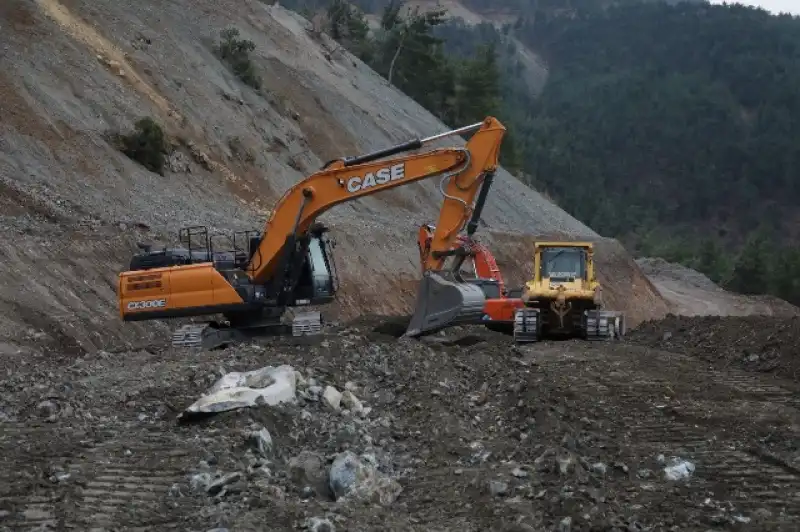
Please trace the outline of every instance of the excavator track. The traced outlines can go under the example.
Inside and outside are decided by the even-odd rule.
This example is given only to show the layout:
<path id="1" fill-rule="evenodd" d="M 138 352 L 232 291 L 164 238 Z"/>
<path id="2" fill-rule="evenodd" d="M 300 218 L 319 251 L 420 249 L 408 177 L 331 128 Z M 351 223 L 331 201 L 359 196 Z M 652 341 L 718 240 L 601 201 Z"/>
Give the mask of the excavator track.
<path id="1" fill-rule="evenodd" d="M 209 327 L 207 324 L 188 324 L 178 328 L 172 333 L 172 346 L 178 348 L 198 348 L 202 346 L 203 334 L 204 330 Z"/>
<path id="2" fill-rule="evenodd" d="M 172 337 L 172 347 L 177 348 L 198 348 L 208 350 L 221 348 L 234 343 L 258 336 L 291 333 L 293 337 L 314 336 L 322 333 L 323 325 L 322 314 L 318 311 L 310 311 L 310 312 L 296 313 L 290 327 L 278 322 L 256 327 L 240 328 L 231 327 L 219 328 L 206 323 L 184 325 L 174 331 Z"/>
<path id="3" fill-rule="evenodd" d="M 182 348 L 210 350 L 223 348 L 235 342 L 244 340 L 247 336 L 244 331 L 234 328 L 220 328 L 214 327 L 208 324 L 192 324 L 183 326 L 173 332 L 172 341 L 172 346 L 176 348 Z"/>

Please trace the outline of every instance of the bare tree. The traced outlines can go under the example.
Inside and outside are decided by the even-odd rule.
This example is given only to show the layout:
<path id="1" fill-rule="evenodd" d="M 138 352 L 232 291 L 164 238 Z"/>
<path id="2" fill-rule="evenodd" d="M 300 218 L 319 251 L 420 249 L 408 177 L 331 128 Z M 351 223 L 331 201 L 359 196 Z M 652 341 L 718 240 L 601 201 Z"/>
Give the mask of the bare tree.
<path id="1" fill-rule="evenodd" d="M 400 36 L 400 41 L 390 64 L 388 75 L 388 82 L 391 86 L 392 80 L 393 72 L 395 64 L 401 52 L 406 38 L 409 32 L 407 26 L 404 27 Z"/>

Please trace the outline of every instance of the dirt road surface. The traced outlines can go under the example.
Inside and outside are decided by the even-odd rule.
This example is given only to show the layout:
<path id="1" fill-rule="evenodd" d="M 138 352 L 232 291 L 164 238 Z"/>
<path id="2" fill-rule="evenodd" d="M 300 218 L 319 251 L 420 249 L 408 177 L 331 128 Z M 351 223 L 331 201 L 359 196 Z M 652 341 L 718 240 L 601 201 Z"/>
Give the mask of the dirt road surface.
<path id="1" fill-rule="evenodd" d="M 685 316 L 739 316 L 762 315 L 787 317 L 800 314 L 800 309 L 776 297 L 763 295 L 759 296 L 742 295 L 726 291 L 701 273 L 676 263 L 671 263 L 659 258 L 641 258 L 636 260 L 637 264 L 662 296 L 669 304 L 673 314 Z"/>
<path id="2" fill-rule="evenodd" d="M 628 343 L 547 342 L 518 349 L 508 337 L 478 328 L 457 329 L 421 340 L 396 339 L 397 327 L 367 318 L 330 330 L 312 346 L 289 339 L 273 339 L 216 352 L 165 350 L 87 354 L 78 359 L 53 352 L 2 359 L 0 452 L 4 458 L 0 484 L 0 530 L 264 530 L 478 530 L 790 530 L 800 515 L 800 474 L 796 444 L 800 419 L 796 381 L 692 357 L 684 342 L 652 347 L 673 325 L 648 324 Z M 290 363 L 301 375 L 297 403 L 224 413 L 193 423 L 178 423 L 175 417 L 225 372 Z M 358 455 L 370 481 L 359 494 L 333 501 L 327 476 L 335 456 L 348 450 Z M 363 408 L 332 410 L 318 394 L 328 386 L 351 390 Z M 273 441 L 261 451 L 248 447 L 248 433 L 265 427 Z M 783 341 L 798 340 L 798 328 L 785 327 Z M 689 478 L 669 480 L 669 467 Z M 741 332 L 748 325 L 745 321 L 729 325 Z"/>

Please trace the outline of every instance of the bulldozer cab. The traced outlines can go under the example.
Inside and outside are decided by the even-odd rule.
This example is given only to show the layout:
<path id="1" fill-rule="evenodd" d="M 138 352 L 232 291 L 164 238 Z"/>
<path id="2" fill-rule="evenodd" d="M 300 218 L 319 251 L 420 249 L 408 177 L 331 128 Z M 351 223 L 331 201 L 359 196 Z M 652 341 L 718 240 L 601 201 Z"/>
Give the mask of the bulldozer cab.
<path id="1" fill-rule="evenodd" d="M 539 242 L 535 244 L 534 261 L 535 283 L 547 282 L 549 284 L 575 284 L 586 285 L 594 282 L 593 259 L 592 243 L 580 242 Z"/>

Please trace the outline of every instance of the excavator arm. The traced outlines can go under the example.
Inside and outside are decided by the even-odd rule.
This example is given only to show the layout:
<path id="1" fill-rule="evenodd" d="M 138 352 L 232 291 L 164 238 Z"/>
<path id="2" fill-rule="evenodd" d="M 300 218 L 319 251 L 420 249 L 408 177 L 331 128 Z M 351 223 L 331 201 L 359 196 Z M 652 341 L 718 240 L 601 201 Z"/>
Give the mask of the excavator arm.
<path id="1" fill-rule="evenodd" d="M 502 274 L 491 251 L 485 246 L 472 237 L 464 235 L 458 235 L 456 242 L 456 247 L 454 251 L 472 260 L 475 277 L 479 279 L 493 280 L 497 283 L 499 293 L 504 297 L 507 292 Z M 428 258 L 431 252 L 431 248 L 435 227 L 429 224 L 425 224 L 420 227 L 418 234 L 418 245 L 423 272 L 428 269 L 427 264 Z"/>
<path id="2" fill-rule="evenodd" d="M 442 176 L 440 187 L 444 197 L 436 232 L 432 235 L 431 248 L 434 252 L 448 251 L 471 215 L 474 202 L 485 176 L 494 172 L 498 164 L 499 150 L 505 130 L 504 126 L 492 116 L 483 122 L 424 139 L 411 141 L 388 149 L 358 157 L 331 161 L 326 167 L 290 188 L 278 202 L 266 224 L 264 235 L 247 268 L 253 282 L 262 284 L 273 278 L 283 256 L 288 237 L 306 233 L 318 216 L 336 205 L 438 175 Z M 403 156 L 378 162 L 373 161 L 404 151 L 415 150 L 442 137 L 477 130 L 463 148 L 439 148 L 426 153 Z M 433 252 L 425 261 L 428 269 L 440 269 L 446 256 Z"/>

